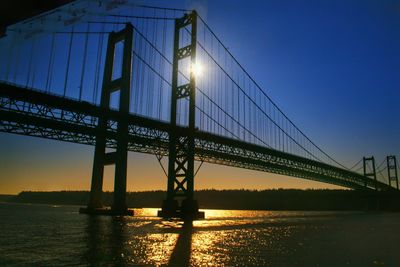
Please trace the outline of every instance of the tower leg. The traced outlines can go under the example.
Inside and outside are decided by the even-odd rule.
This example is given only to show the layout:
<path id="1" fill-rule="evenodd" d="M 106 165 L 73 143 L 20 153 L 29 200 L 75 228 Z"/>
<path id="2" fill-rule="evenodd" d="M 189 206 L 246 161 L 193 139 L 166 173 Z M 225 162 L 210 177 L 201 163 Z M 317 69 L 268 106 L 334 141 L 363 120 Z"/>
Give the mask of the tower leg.
<path id="1" fill-rule="evenodd" d="M 128 158 L 128 122 L 124 115 L 128 115 L 129 109 L 132 58 L 133 36 L 133 26 L 128 23 L 125 29 L 116 33 L 112 31 L 109 36 L 103 82 L 101 101 L 101 106 L 106 112 L 99 118 L 98 129 L 101 134 L 96 138 L 96 142 L 90 198 L 87 208 L 79 209 L 83 213 L 113 215 L 133 215 L 133 211 L 127 209 L 126 200 L 127 162 Z M 110 97 L 112 92 L 120 91 L 119 107 L 119 111 L 122 116 L 117 122 L 117 146 L 114 152 L 106 152 L 107 134 L 107 111 L 110 107 Z M 104 209 L 102 205 L 102 190 L 104 166 L 115 164 L 115 173 L 113 203 L 111 209 Z M 123 41 L 124 48 L 123 53 L 122 72 L 121 76 L 112 80 L 112 76 L 114 65 L 114 56 L 116 43 Z"/>
<path id="2" fill-rule="evenodd" d="M 90 196 L 88 207 L 90 209 L 97 209 L 103 207 L 102 198 L 103 175 L 104 169 L 103 160 L 102 160 L 105 147 L 105 140 L 97 140 L 97 143 L 95 149 L 92 176 Z"/>
<path id="3" fill-rule="evenodd" d="M 127 142 L 123 142 L 117 150 L 117 163 L 115 169 L 115 180 L 114 185 L 113 204 L 112 209 L 117 212 L 124 212 L 127 210 L 126 201 L 126 192 L 127 170 Z"/>

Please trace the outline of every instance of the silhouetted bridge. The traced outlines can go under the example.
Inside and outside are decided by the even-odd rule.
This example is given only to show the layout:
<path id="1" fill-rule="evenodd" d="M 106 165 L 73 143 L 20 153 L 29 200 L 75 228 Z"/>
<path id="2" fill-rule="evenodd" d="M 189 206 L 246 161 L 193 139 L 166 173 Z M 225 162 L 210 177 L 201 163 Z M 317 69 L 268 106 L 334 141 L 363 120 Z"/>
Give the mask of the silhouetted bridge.
<path id="1" fill-rule="evenodd" d="M 374 157 L 363 159 L 362 174 L 352 171 L 361 161 L 349 169 L 339 163 L 311 141 L 277 106 L 242 67 L 204 21 L 193 11 L 143 6 L 117 1 L 96 1 L 82 0 L 9 27 L 5 38 L 1 39 L 0 131 L 90 145 L 95 146 L 90 202 L 83 212 L 96 213 L 128 214 L 125 201 L 127 166 L 127 152 L 132 151 L 156 155 L 161 164 L 162 157 L 168 157 L 168 190 L 160 216 L 202 216 L 193 195 L 196 170 L 194 161 L 205 162 L 262 171 L 313 180 L 359 190 L 394 191 L 391 183 L 395 182 L 398 190 L 397 163 L 395 156 L 387 157 L 387 184 L 376 177 L 383 171 L 375 167 Z M 114 203 L 111 210 L 103 211 L 101 197 L 104 165 L 115 164 Z"/>

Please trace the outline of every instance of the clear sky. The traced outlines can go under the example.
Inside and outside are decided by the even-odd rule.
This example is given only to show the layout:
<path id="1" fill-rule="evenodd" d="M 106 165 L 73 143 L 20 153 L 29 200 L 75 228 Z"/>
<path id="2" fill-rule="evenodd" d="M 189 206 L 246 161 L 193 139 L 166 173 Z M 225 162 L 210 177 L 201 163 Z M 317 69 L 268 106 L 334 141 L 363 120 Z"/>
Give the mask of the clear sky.
<path id="1" fill-rule="evenodd" d="M 345 165 L 350 166 L 364 156 L 375 155 L 379 164 L 388 154 L 400 155 L 400 1 L 345 0 L 327 1 L 236 1 L 220 0 L 213 1 L 146 1 L 147 4 L 185 8 L 196 8 L 237 59 L 292 120 L 315 142 Z M 23 190 L 89 190 L 94 148 L 87 146 L 0 133 L 0 193 L 17 193 Z M 328 185 L 265 173 L 205 164 L 196 178 L 196 188 L 239 188 L 260 189 L 281 187 L 290 188 L 333 188 Z M 166 179 L 154 156 L 129 153 L 128 191 L 166 189 Z M 112 190 L 112 170 L 107 167 L 104 190 Z"/>

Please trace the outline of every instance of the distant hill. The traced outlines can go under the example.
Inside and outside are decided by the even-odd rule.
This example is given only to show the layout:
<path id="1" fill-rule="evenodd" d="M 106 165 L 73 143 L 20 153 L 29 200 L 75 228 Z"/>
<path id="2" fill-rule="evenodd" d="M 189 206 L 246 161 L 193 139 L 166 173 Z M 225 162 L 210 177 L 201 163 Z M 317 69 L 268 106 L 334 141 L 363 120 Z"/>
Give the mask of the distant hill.
<path id="1" fill-rule="evenodd" d="M 201 190 L 195 192 L 195 197 L 199 202 L 201 208 L 224 209 L 279 210 L 365 210 L 377 207 L 376 194 L 350 190 L 327 190 L 329 189 L 315 190 L 279 189 L 258 191 L 254 190 Z M 4 201 L 22 203 L 32 203 L 70 205 L 86 205 L 89 198 L 89 191 L 72 191 L 38 192 L 24 191 L 17 195 L 6 198 Z M 146 192 L 131 192 L 127 193 L 127 206 L 133 208 L 150 207 L 159 208 L 166 194 L 164 191 L 148 191 Z M 400 208 L 400 200 L 399 196 L 380 194 L 379 199 L 383 208 L 391 209 Z M 111 206 L 112 200 L 112 192 L 103 192 L 104 205 Z"/>

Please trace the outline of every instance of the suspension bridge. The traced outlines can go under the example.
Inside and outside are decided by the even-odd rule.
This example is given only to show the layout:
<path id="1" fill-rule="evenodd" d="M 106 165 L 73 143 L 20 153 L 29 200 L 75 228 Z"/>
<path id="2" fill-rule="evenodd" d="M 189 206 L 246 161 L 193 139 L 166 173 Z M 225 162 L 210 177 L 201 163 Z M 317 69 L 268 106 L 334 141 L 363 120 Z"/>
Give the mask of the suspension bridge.
<path id="1" fill-rule="evenodd" d="M 357 190 L 395 192 L 398 188 L 398 162 L 395 156 L 389 156 L 376 167 L 374 157 L 364 157 L 351 168 L 347 168 L 318 146 L 295 125 L 240 64 L 197 11 L 139 5 L 127 1 L 107 0 L 79 0 L 8 27 L 6 35 L 0 39 L 0 131 L 95 146 L 90 199 L 87 208 L 80 210 L 87 213 L 130 214 L 125 203 L 128 151 L 152 154 L 156 156 L 168 180 L 166 198 L 158 215 L 166 217 L 203 217 L 193 194 L 196 173 L 204 162 L 273 173 L 332 184 Z M 103 209 L 102 200 L 103 172 L 106 165 L 115 165 L 114 199 L 111 209 Z M 167 167 L 162 164 L 162 158 L 168 158 Z"/>

